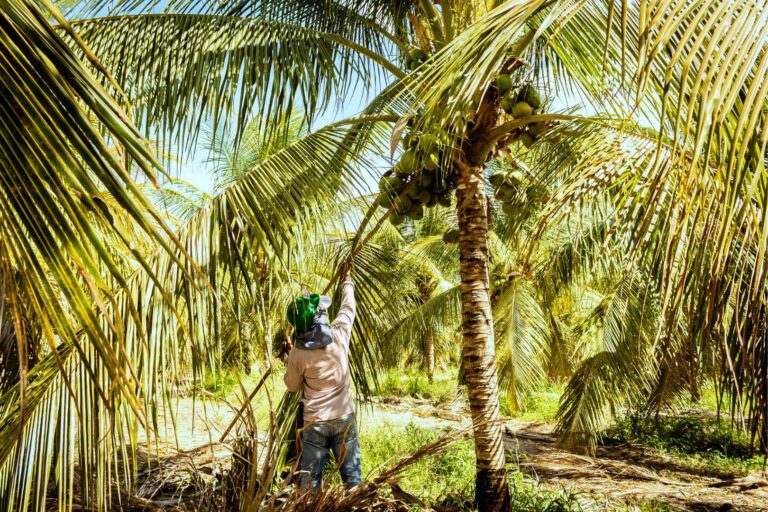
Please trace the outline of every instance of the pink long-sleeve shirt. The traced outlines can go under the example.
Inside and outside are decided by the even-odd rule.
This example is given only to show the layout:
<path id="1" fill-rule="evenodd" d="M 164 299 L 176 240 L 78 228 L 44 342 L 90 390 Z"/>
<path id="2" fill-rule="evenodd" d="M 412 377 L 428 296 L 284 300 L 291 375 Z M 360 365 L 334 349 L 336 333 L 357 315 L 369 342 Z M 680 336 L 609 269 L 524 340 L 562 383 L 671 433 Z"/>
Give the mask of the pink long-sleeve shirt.
<path id="1" fill-rule="evenodd" d="M 355 311 L 354 283 L 348 278 L 342 285 L 341 302 L 337 315 L 331 326 L 332 343 L 322 348 L 307 350 L 295 348 L 290 352 L 286 362 L 287 369 L 284 378 L 288 390 L 294 392 L 299 391 L 303 386 L 304 422 L 329 420 L 339 418 L 353 412 L 353 404 L 350 391 L 349 347 Z"/>

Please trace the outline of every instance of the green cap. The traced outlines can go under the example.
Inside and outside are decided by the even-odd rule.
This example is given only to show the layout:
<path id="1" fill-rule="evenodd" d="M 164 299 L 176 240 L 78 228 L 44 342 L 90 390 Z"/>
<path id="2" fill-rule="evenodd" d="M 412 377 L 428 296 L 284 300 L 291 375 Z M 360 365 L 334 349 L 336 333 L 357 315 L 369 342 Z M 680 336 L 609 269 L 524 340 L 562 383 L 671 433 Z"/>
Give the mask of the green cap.
<path id="1" fill-rule="evenodd" d="M 288 306 L 287 317 L 288 321 L 300 332 L 304 332 L 310 329 L 313 323 L 316 312 L 321 299 L 320 295 L 312 293 L 308 295 L 298 297 Z"/>

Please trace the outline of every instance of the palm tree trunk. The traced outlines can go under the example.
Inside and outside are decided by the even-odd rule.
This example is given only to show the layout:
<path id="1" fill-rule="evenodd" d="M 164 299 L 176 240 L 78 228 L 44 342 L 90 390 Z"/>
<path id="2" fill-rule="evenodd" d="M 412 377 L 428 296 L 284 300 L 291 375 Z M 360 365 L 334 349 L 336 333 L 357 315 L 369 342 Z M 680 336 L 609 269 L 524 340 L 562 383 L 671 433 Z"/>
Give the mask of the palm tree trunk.
<path id="1" fill-rule="evenodd" d="M 428 379 L 430 383 L 434 381 L 435 357 L 434 339 L 432 331 L 430 327 L 427 327 L 424 340 L 425 346 L 425 361 L 424 361 L 428 376 Z"/>
<path id="2" fill-rule="evenodd" d="M 459 240 L 462 312 L 463 361 L 474 432 L 476 456 L 476 501 L 480 512 L 509 510 L 510 501 L 505 463 L 502 429 L 499 419 L 498 390 L 494 343 L 492 310 L 490 301 L 488 264 L 489 258 L 487 201 L 482 181 L 483 167 L 476 165 L 461 165 L 457 193 L 457 213 L 459 228 Z"/>

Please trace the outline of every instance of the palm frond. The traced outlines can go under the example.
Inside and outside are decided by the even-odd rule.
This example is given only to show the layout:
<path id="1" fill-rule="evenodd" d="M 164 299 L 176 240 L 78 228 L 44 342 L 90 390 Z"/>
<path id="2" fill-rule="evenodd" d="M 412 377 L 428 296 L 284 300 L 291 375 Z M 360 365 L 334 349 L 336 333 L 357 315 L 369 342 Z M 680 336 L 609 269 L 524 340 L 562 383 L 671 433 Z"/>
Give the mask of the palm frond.
<path id="1" fill-rule="evenodd" d="M 304 111 L 308 122 L 327 108 L 332 98 L 345 96 L 357 86 L 369 88 L 380 74 L 376 68 L 388 61 L 372 50 L 368 53 L 337 35 L 313 28 L 258 18 L 177 13 L 128 15 L 80 20 L 72 24 L 78 36 L 84 40 L 125 91 L 132 105 L 134 114 L 146 131 L 169 143 L 177 142 L 181 148 L 191 149 L 204 122 L 212 123 L 214 134 L 234 123 L 236 137 L 241 136 L 247 121 L 255 112 L 264 128 L 276 129 L 284 117 Z"/>
<path id="2" fill-rule="evenodd" d="M 499 387 L 507 393 L 510 411 L 517 412 L 524 410 L 526 394 L 535 389 L 545 376 L 544 363 L 548 356 L 549 338 L 548 326 L 544 313 L 529 287 L 528 283 L 518 277 L 505 284 L 494 300 L 494 311 L 496 343 L 499 372 Z"/>

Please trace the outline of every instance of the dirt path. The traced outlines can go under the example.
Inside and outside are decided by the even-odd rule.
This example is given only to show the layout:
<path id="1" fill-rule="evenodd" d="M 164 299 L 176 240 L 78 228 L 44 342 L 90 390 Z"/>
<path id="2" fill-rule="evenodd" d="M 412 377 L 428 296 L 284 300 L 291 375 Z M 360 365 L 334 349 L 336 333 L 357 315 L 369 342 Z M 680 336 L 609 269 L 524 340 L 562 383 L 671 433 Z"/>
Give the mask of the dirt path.
<path id="1" fill-rule="evenodd" d="M 593 497 L 596 501 L 605 500 L 615 503 L 638 503 L 649 500 L 664 503 L 674 510 L 713 511 L 751 511 L 768 510 L 768 481 L 758 472 L 733 480 L 724 480 L 705 475 L 677 465 L 653 450 L 643 446 L 599 447 L 594 457 L 583 456 L 557 449 L 550 425 L 534 424 L 507 425 L 505 443 L 508 452 L 513 454 L 523 471 L 538 478 L 547 487 L 562 487 Z"/>

